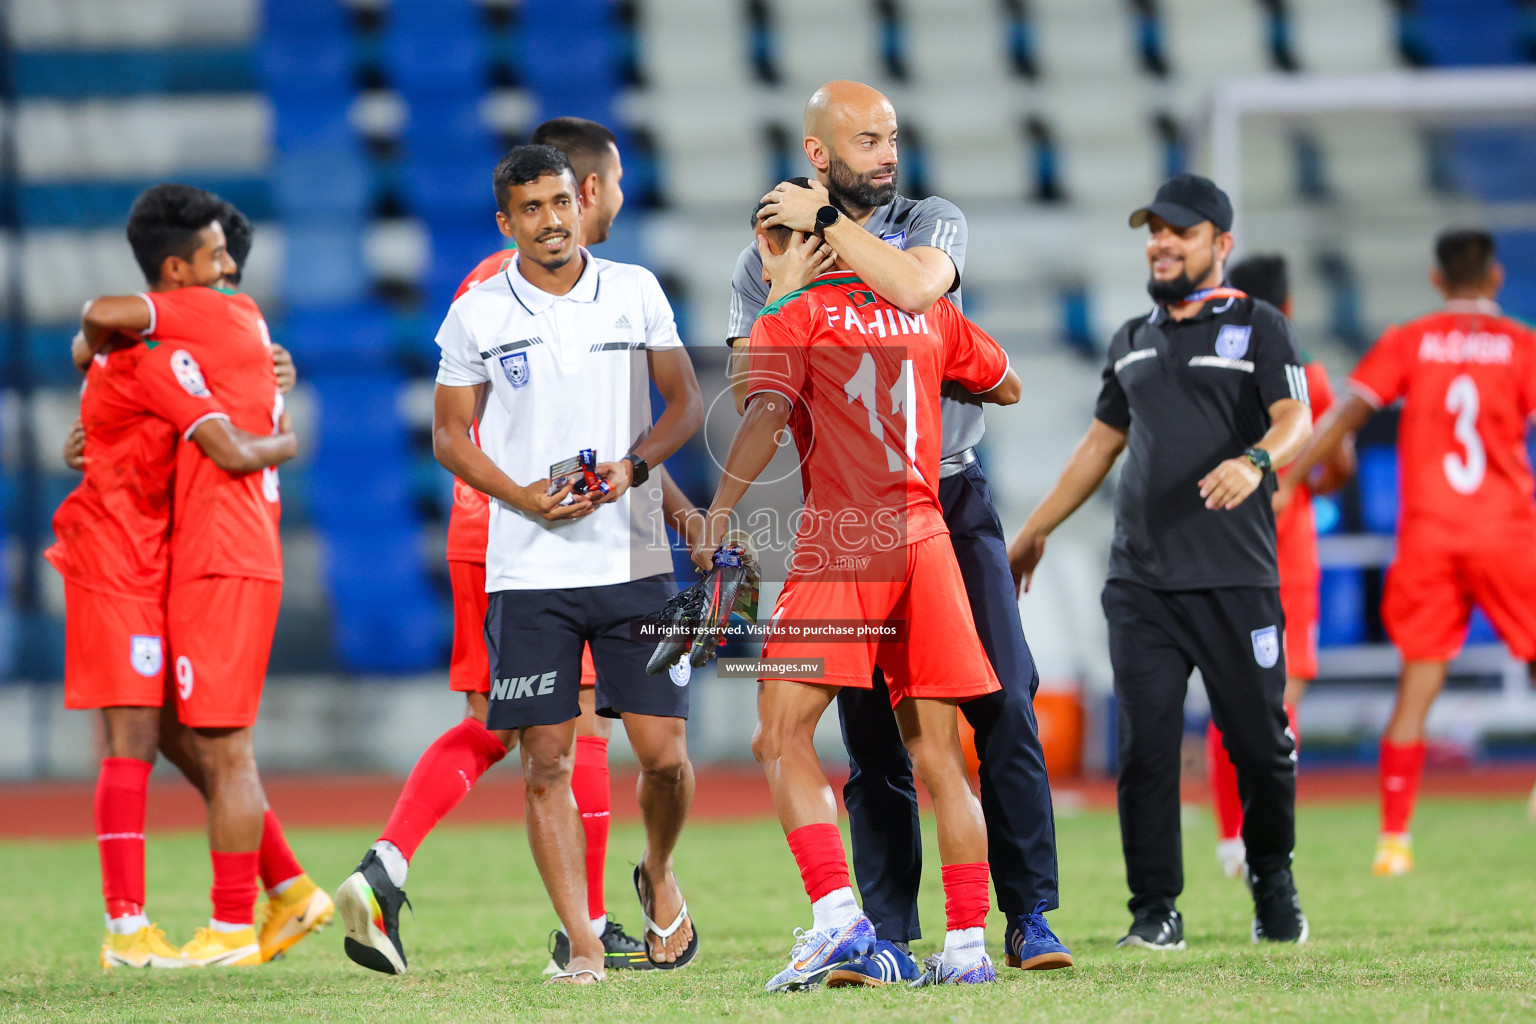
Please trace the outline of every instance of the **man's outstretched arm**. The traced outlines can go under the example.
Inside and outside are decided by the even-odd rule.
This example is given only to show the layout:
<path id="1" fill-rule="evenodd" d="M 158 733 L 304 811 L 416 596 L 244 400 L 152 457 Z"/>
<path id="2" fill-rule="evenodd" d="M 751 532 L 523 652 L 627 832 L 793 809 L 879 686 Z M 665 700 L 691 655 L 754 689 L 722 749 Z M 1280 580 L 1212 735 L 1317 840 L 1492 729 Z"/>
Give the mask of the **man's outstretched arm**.
<path id="1" fill-rule="evenodd" d="M 1031 513 L 1009 546 L 1009 560 L 1016 587 L 1027 589 L 1033 573 L 1043 555 L 1047 536 L 1071 515 L 1104 481 L 1126 443 L 1127 432 L 1095 419 L 1074 450 L 1056 483 Z"/>
<path id="2" fill-rule="evenodd" d="M 297 451 L 296 436 L 287 426 L 287 418 L 285 414 L 279 434 L 257 435 L 235 426 L 223 416 L 212 417 L 205 420 L 193 430 L 189 437 L 218 468 L 235 475 L 244 475 L 282 464 L 295 456 Z"/>
<path id="3" fill-rule="evenodd" d="M 776 392 L 762 391 L 749 397 L 746 413 L 733 438 L 715 496 L 705 516 L 704 528 L 692 550 L 693 561 L 706 570 L 712 567 L 712 556 L 729 528 L 731 514 L 747 490 L 771 461 L 778 447 L 778 439 L 788 422 L 792 407 L 790 400 Z"/>

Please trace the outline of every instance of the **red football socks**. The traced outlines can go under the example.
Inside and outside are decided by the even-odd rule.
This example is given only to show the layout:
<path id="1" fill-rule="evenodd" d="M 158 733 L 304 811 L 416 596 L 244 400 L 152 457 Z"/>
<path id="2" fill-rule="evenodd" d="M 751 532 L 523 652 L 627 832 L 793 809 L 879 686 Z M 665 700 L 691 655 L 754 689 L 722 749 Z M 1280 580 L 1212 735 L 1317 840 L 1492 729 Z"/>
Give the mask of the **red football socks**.
<path id="1" fill-rule="evenodd" d="M 942 866 L 941 871 L 942 883 L 946 898 L 946 929 L 951 932 L 963 929 L 984 927 L 989 909 L 989 871 L 987 863 L 966 863 Z"/>
<path id="2" fill-rule="evenodd" d="M 812 903 L 838 889 L 852 886 L 839 830 L 835 824 L 818 823 L 800 827 L 788 833 L 787 841 L 801 873 L 806 891 Z"/>
<path id="3" fill-rule="evenodd" d="M 1408 832 L 1420 784 L 1425 754 L 1425 745 L 1422 741 L 1406 744 L 1397 744 L 1383 739 L 1380 745 L 1379 760 L 1379 777 L 1381 804 L 1380 831 L 1385 834 L 1398 834 Z"/>
<path id="4" fill-rule="evenodd" d="M 611 800 L 607 737 L 578 736 L 576 740 L 572 784 L 575 801 L 580 813 L 586 840 L 586 871 L 589 919 L 596 920 L 606 915 L 604 892 L 606 852 L 609 832 Z"/>
<path id="5" fill-rule="evenodd" d="M 113 918 L 142 914 L 145 900 L 145 812 L 150 763 L 130 758 L 106 758 L 101 762 L 94 800 L 94 816 L 102 877 L 102 887 L 108 917 Z"/>
<path id="6" fill-rule="evenodd" d="M 1224 745 L 1222 735 L 1213 722 L 1209 721 L 1206 733 L 1206 767 L 1212 795 L 1219 840 L 1228 841 L 1242 838 L 1243 812 L 1235 768 Z M 1287 702 L 1284 706 L 1291 732 L 1298 751 L 1300 732 L 1295 707 Z"/>
<path id="7" fill-rule="evenodd" d="M 469 792 L 484 773 L 506 755 L 506 748 L 483 724 L 472 718 L 466 718 L 443 734 L 427 748 L 414 766 L 380 838 L 396 846 L 408 862 L 428 834 Z"/>
<path id="8" fill-rule="evenodd" d="M 213 878 L 211 894 L 213 909 L 212 920 L 229 925 L 252 925 L 258 891 L 259 851 L 227 852 L 211 851 Z"/>
<path id="9" fill-rule="evenodd" d="M 1206 736 L 1206 761 L 1208 778 L 1211 790 L 1219 840 L 1228 841 L 1240 838 L 1242 832 L 1243 810 L 1238 788 L 1235 769 L 1224 746 L 1222 735 L 1212 720 L 1208 725 Z"/>
<path id="10" fill-rule="evenodd" d="M 303 874 L 303 870 L 287 842 L 281 825 L 274 811 L 269 808 L 264 817 L 260 851 L 260 876 L 263 887 L 268 891 Z"/>

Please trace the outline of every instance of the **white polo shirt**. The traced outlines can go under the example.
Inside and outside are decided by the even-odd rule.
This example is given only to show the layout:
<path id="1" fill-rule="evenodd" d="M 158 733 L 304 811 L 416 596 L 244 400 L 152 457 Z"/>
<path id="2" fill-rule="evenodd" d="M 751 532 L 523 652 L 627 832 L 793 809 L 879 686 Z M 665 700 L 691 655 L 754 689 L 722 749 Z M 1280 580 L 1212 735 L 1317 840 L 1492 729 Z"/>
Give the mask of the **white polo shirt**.
<path id="1" fill-rule="evenodd" d="M 548 477 L 550 466 L 592 447 L 599 462 L 618 461 L 646 436 L 652 425 L 648 352 L 681 347 L 671 307 L 653 273 L 641 267 L 597 258 L 581 249 L 586 265 L 575 287 L 566 295 L 551 295 L 528 282 L 514 264 L 464 294 L 452 306 L 436 338 L 442 354 L 436 382 L 449 386 L 474 386 L 489 380 L 504 414 L 481 419 L 481 449 L 513 480 L 523 486 Z M 549 522 L 520 512 L 497 500 L 491 500 L 486 591 L 560 589 L 612 585 L 672 571 L 670 547 L 663 521 L 659 475 L 581 519 Z"/>

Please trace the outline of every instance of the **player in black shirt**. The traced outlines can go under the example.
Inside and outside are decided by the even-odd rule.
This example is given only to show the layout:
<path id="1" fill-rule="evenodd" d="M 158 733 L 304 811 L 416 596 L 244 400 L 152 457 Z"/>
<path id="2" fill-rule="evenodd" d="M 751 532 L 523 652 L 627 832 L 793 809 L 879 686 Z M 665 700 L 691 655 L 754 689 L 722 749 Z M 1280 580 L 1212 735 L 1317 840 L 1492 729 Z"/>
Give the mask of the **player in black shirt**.
<path id="1" fill-rule="evenodd" d="M 1094 420 L 1054 487 L 1030 515 L 1008 552 L 1015 579 L 1027 583 L 1043 554 L 1047 536 L 1098 488 L 1122 451 L 1129 449 L 1116 500 L 1116 526 L 1103 598 L 1119 713 L 1119 813 L 1134 923 L 1120 945 L 1182 950 L 1183 924 L 1174 904 L 1183 887 L 1179 784 L 1184 699 L 1191 670 L 1199 666 L 1245 797 L 1245 838 L 1256 911 L 1253 939 L 1304 942 L 1308 931 L 1289 869 L 1294 842 L 1295 750 L 1282 703 L 1285 680 L 1273 510 L 1274 470 L 1295 457 L 1311 431 L 1303 366 L 1287 322 L 1274 307 L 1223 285 L 1223 265 L 1232 248 L 1232 207 L 1226 195 L 1207 179 L 1183 174 L 1163 184 L 1153 203 L 1131 214 L 1131 227 L 1147 226 L 1152 313 L 1122 325 L 1110 346 Z"/>

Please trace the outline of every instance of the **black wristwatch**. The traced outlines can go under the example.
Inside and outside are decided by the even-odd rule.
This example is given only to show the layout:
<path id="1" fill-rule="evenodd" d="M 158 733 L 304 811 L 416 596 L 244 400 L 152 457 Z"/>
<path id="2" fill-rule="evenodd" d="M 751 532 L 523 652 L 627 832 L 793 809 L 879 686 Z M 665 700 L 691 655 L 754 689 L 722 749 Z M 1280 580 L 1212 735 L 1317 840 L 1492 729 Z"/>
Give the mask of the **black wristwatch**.
<path id="1" fill-rule="evenodd" d="M 837 208 L 831 205 L 824 205 L 818 210 L 815 221 L 815 232 L 820 235 L 825 233 L 826 229 L 837 222 L 841 215 Z"/>
<path id="2" fill-rule="evenodd" d="M 631 486 L 637 486 L 644 483 L 648 479 L 649 471 L 647 462 L 633 453 L 625 455 L 624 460 L 632 463 L 633 477 Z"/>
<path id="3" fill-rule="evenodd" d="M 1269 473 L 1273 471 L 1270 454 L 1262 448 L 1252 447 L 1245 450 L 1244 455 L 1251 463 L 1263 473 Z"/>

